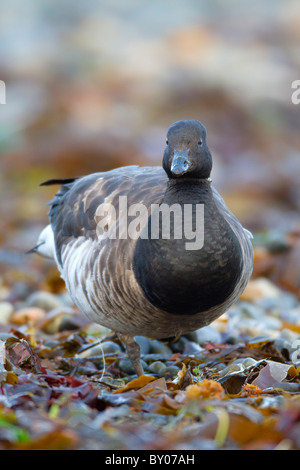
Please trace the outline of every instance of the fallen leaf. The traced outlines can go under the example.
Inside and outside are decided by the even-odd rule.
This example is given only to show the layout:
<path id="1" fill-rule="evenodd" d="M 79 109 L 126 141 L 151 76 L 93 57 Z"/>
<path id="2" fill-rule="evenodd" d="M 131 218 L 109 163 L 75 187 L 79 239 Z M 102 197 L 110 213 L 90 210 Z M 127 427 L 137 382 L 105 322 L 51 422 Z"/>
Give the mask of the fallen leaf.
<path id="1" fill-rule="evenodd" d="M 126 392 L 131 390 L 135 390 L 139 389 L 143 387 L 150 382 L 154 381 L 156 378 L 153 376 L 143 375 L 131 381 L 125 386 L 114 391 L 111 393 L 116 394 Z"/>
<path id="2" fill-rule="evenodd" d="M 286 377 L 291 366 L 289 365 L 278 363 L 274 361 L 268 361 L 267 365 L 261 370 L 256 378 L 251 384 L 257 386 L 262 390 L 267 388 L 278 382 L 282 382 Z"/>
<path id="3" fill-rule="evenodd" d="M 173 383 L 175 383 L 179 386 L 177 387 L 181 387 L 183 381 L 186 374 L 188 370 L 185 364 L 183 363 L 182 369 L 179 371 L 177 375 L 173 381 Z"/>
<path id="4" fill-rule="evenodd" d="M 144 386 L 138 390 L 138 393 L 141 394 L 154 390 L 159 390 L 161 394 L 161 392 L 165 392 L 167 391 L 167 387 L 165 377 L 164 379 L 163 377 L 156 380 L 149 382 Z M 134 381 L 130 382 L 131 383 Z"/>

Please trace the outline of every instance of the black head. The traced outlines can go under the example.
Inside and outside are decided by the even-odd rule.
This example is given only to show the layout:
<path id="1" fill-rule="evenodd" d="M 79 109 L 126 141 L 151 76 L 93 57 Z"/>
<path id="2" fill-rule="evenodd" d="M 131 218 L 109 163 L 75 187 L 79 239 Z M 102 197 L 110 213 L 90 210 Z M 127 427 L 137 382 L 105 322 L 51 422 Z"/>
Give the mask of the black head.
<path id="1" fill-rule="evenodd" d="M 212 169 L 212 158 L 206 142 L 206 129 L 199 121 L 193 120 L 183 120 L 174 123 L 169 129 L 167 134 L 166 147 L 163 159 L 163 167 L 169 178 L 180 178 L 185 177 L 204 179 L 209 177 Z"/>

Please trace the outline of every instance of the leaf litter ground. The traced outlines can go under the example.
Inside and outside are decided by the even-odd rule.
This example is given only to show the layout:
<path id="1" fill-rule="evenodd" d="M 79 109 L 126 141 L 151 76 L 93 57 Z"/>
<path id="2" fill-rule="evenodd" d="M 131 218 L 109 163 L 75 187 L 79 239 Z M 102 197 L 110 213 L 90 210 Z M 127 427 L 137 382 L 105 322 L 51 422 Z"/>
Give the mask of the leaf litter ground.
<path id="1" fill-rule="evenodd" d="M 300 449 L 300 360 L 298 353 L 300 342 L 300 312 L 299 301 L 294 291 L 282 290 L 262 272 L 257 272 L 239 302 L 209 327 L 177 340 L 162 342 L 139 338 L 145 374 L 139 378 L 135 375 L 123 347 L 114 333 L 90 322 L 67 301 L 67 297 L 49 272 L 43 274 L 48 278 L 48 284 L 34 285 L 30 293 L 21 291 L 31 282 L 22 279 L 17 287 L 2 283 L 2 294 L 5 299 L 0 302 L 0 315 L 10 304 L 12 309 L 0 329 L 0 449 L 82 449 L 125 450 L 140 449 L 163 450 L 210 449 Z M 271 260 L 256 253 L 262 270 Z"/>

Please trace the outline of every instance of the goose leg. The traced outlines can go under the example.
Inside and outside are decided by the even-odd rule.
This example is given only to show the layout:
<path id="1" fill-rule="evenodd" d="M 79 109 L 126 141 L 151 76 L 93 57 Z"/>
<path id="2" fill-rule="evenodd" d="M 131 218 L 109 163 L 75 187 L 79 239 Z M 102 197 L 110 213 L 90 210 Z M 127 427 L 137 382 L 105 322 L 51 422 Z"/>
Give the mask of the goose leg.
<path id="1" fill-rule="evenodd" d="M 140 361 L 140 347 L 138 343 L 136 343 L 136 342 L 132 336 L 119 333 L 117 333 L 118 336 L 121 341 L 125 344 L 128 356 L 132 363 L 136 371 L 138 376 L 144 375 L 144 371 Z"/>

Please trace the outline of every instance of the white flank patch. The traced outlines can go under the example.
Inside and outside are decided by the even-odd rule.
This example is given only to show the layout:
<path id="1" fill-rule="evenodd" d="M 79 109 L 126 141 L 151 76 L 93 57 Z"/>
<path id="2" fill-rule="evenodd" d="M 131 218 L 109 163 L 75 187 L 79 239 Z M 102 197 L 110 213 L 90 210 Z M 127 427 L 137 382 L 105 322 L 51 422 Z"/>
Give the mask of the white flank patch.
<path id="1" fill-rule="evenodd" d="M 38 239 L 37 244 L 38 247 L 36 252 L 43 257 L 52 259 L 55 258 L 55 251 L 54 236 L 53 231 L 50 224 L 44 228 L 40 235 Z"/>
<path id="2" fill-rule="evenodd" d="M 91 253 L 93 253 L 93 241 L 84 237 L 80 237 L 73 243 L 68 245 L 63 249 L 62 258 L 62 263 L 63 267 L 61 268 L 62 276 L 66 283 L 67 287 L 72 299 L 79 309 L 88 315 L 94 310 L 90 301 L 89 302 L 89 297 L 94 294 L 95 287 L 91 281 L 89 274 L 87 271 L 87 262 Z"/>

